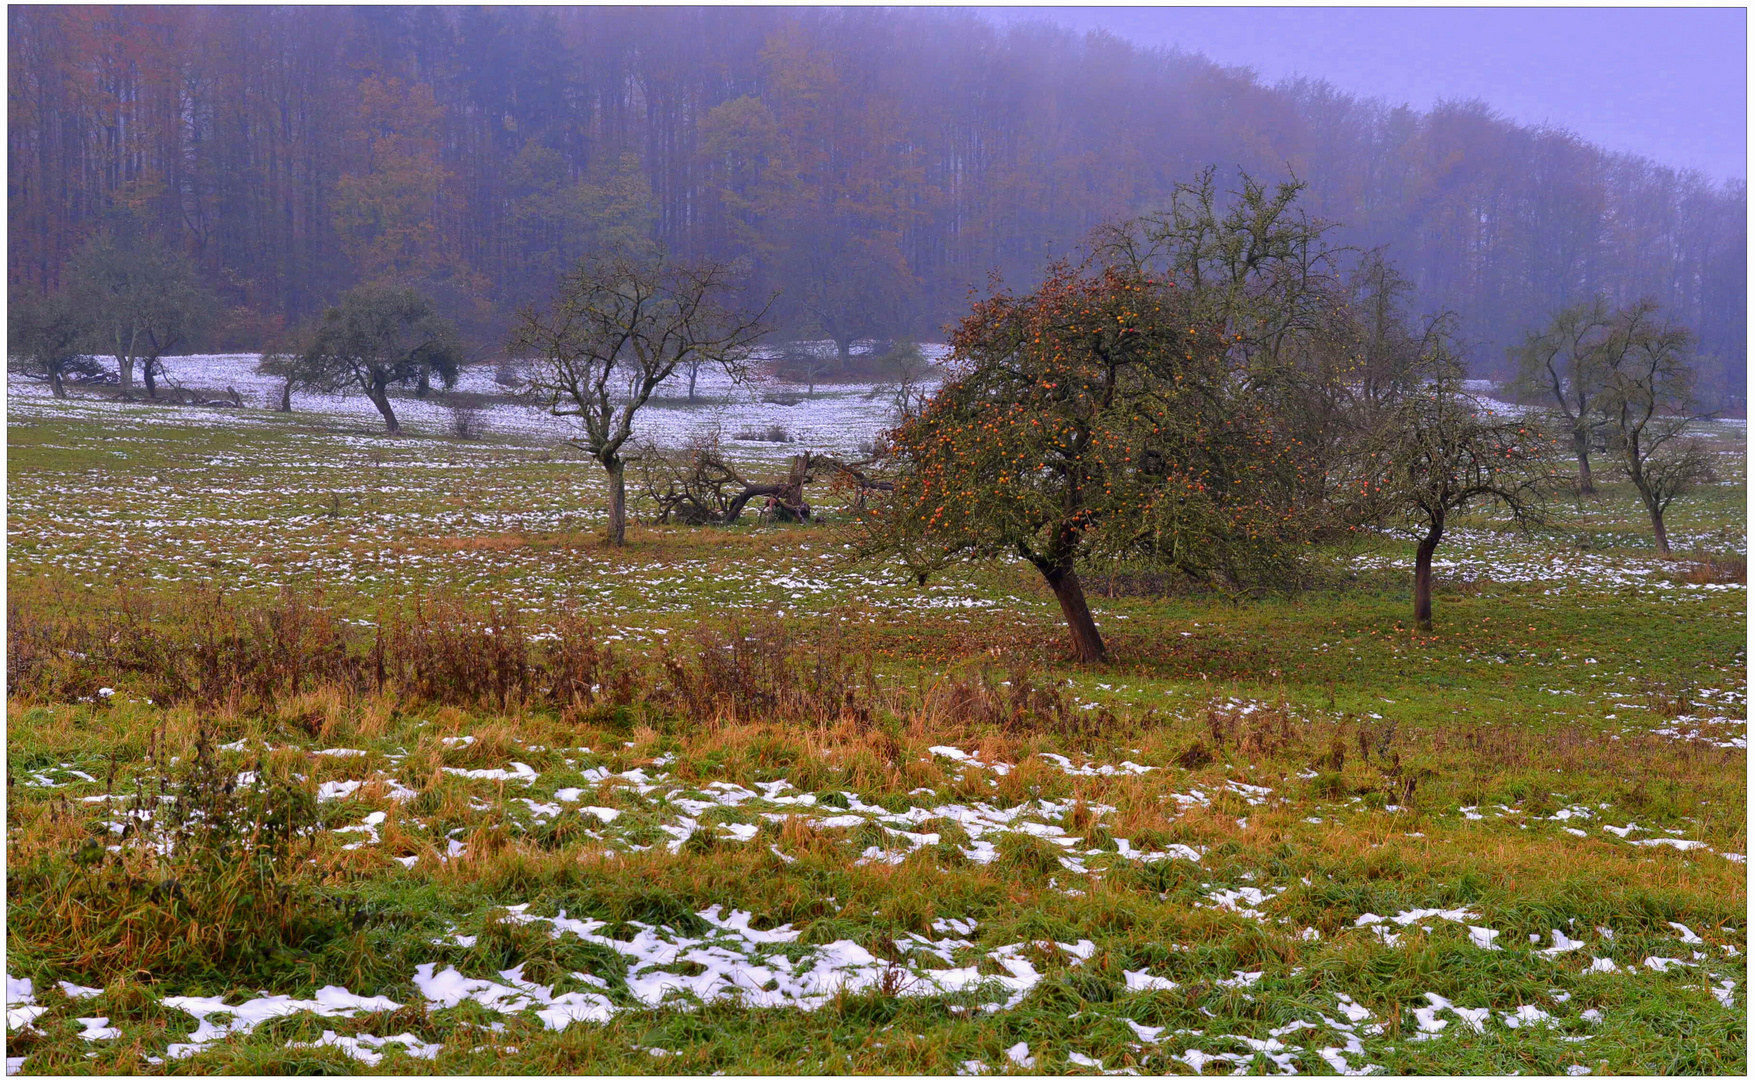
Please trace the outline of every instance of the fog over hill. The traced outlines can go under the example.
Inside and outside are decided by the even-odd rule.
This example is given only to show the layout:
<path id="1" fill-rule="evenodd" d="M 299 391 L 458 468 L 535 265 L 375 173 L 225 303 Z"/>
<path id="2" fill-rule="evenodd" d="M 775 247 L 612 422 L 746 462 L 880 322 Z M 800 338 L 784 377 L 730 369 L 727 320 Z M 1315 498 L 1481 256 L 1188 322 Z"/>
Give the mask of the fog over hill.
<path id="1" fill-rule="evenodd" d="M 1202 57 L 1031 22 L 999 26 L 979 9 L 501 8 L 13 8 L 9 10 L 9 282 L 15 290 L 54 287 L 71 252 L 101 225 L 127 215 L 187 249 L 231 311 L 203 348 L 253 349 L 360 281 L 393 277 L 431 292 L 481 349 L 497 348 L 516 305 L 544 298 L 560 270 L 588 251 L 660 245 L 681 255 L 743 260 L 752 299 L 778 293 L 781 331 L 810 338 L 935 337 L 997 273 L 1019 287 L 1035 280 L 1050 257 L 1073 254 L 1095 225 L 1151 210 L 1204 168 L 1307 180 L 1307 206 L 1353 245 L 1384 248 L 1415 284 L 1423 310 L 1456 309 L 1477 375 L 1501 374 L 1505 349 L 1561 304 L 1600 292 L 1617 304 L 1650 295 L 1686 321 L 1700 337 L 1706 393 L 1734 405 L 1744 394 L 1746 187 L 1595 145 L 1560 128 L 1522 126 L 1479 101 L 1401 108 L 1306 78 L 1274 84 Z"/>

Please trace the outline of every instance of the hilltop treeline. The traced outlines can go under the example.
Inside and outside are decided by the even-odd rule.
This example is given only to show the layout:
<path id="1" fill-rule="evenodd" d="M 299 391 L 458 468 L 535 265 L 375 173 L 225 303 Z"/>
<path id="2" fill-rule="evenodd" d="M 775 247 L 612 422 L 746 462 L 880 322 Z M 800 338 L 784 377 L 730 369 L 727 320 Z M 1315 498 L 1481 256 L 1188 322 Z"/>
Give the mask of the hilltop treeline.
<path id="1" fill-rule="evenodd" d="M 1503 372 L 1504 350 L 1556 308 L 1589 295 L 1656 299 L 1699 333 L 1706 385 L 1729 403 L 1743 396 L 1746 188 L 1600 149 L 1564 131 L 1516 126 L 1475 101 L 1420 112 L 1351 97 L 1321 82 L 1269 85 L 1200 58 L 1034 24 L 999 30 L 976 14 L 878 9 L 11 7 L 9 17 L 9 281 L 14 289 L 54 288 L 71 252 L 108 221 L 124 215 L 184 247 L 231 309 L 210 345 L 249 348 L 363 280 L 391 279 L 423 288 L 481 344 L 498 343 L 515 305 L 544 297 L 562 269 L 585 252 L 662 246 L 679 255 L 743 260 L 752 296 L 779 294 L 782 330 L 840 340 L 936 333 L 996 271 L 1022 285 L 1102 223 L 1151 210 L 1205 166 L 1305 178 L 1312 211 L 1342 224 L 1343 242 L 1388 249 L 1428 309 L 1455 308 L 1479 372 Z"/>

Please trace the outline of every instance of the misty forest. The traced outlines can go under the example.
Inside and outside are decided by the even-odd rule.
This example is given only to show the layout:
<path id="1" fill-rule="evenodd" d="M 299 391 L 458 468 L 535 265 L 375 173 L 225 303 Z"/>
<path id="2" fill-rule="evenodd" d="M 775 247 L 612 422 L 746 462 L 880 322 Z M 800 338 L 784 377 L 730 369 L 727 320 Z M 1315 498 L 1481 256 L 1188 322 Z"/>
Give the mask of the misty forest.
<path id="1" fill-rule="evenodd" d="M 977 8 L 21 7 L 8 8 L 7 549 L 7 1073 L 1536 1074 L 1746 1073 L 1746 188 L 1455 99 L 1422 110 L 1031 18 L 1009 24 Z"/>

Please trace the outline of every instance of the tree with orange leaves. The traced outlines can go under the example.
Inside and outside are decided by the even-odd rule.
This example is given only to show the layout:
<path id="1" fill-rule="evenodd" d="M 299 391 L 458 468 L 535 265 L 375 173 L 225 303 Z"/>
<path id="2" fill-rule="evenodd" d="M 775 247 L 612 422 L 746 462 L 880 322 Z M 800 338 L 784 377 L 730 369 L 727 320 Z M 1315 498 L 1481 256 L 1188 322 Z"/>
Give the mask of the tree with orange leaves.
<path id="1" fill-rule="evenodd" d="M 1271 418 L 1242 398 L 1226 362 L 1227 342 L 1219 326 L 1190 317 L 1191 306 L 1171 282 L 1115 266 L 1092 272 L 1060 264 L 1028 295 L 1001 293 L 978 303 L 952 334 L 951 378 L 919 413 L 891 433 L 889 449 L 899 470 L 892 495 L 873 507 L 865 551 L 900 557 L 922 575 L 955 558 L 1017 555 L 1037 568 L 1060 603 L 1078 660 L 1100 663 L 1107 653 L 1077 574 L 1082 559 L 1097 551 L 1142 555 L 1202 578 L 1236 580 L 1248 574 L 1286 568 L 1293 559 L 1297 464 L 1288 444 L 1277 438 Z"/>

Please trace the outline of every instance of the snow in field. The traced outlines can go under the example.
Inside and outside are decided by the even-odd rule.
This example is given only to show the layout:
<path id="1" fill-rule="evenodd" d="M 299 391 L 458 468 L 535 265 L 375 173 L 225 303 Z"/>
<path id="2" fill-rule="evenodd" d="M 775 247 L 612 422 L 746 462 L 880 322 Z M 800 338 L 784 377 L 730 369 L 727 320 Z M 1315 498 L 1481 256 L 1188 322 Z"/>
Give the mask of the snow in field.
<path id="1" fill-rule="evenodd" d="M 1037 965 L 1048 959 L 1079 967 L 1098 955 L 1094 942 L 1020 941 L 997 946 L 980 943 L 976 919 L 938 917 L 928 935 L 910 932 L 893 941 L 898 959 L 884 961 L 850 939 L 805 948 L 791 925 L 758 930 L 752 913 L 713 906 L 697 913 L 705 932 L 685 933 L 673 927 L 636 924 L 631 940 L 599 933 L 610 925 L 600 920 L 532 914 L 526 902 L 492 909 L 488 916 L 543 928 L 552 938 L 574 937 L 628 958 L 626 973 L 617 977 L 634 1005 L 617 1005 L 609 981 L 590 972 L 574 972 L 549 986 L 526 979 L 522 965 L 498 972 L 497 979 L 464 977 L 452 963 L 419 963 L 410 980 L 428 1008 L 444 1010 L 469 1002 L 504 1016 L 533 1013 L 546 1030 L 561 1031 L 575 1023 L 604 1023 L 625 1012 L 665 1005 L 690 1009 L 728 999 L 751 1008 L 819 1009 L 843 994 L 877 992 L 920 997 L 952 997 L 946 1007 L 958 1014 L 1001 1012 L 1019 1006 L 1044 977 Z M 1235 1065 L 1238 1074 L 1266 1067 L 1284 1075 L 1307 1071 L 1317 1058 L 1338 1073 L 1363 1076 L 1383 1069 L 1359 1059 L 1393 1051 L 1384 1023 L 1346 994 L 1329 991 L 1326 1011 L 1307 999 L 1294 1009 L 1307 1015 L 1267 1032 L 1267 1039 L 1143 1025 L 1128 1017 L 1106 1019 L 1127 1026 L 1130 1050 L 1184 1047 L 1171 1058 L 1198 1070 L 1215 1061 Z M 197 1030 L 148 1062 L 185 1060 L 274 1019 L 304 1013 L 341 1019 L 397 1010 L 405 1004 L 383 996 L 364 997 L 337 986 L 324 986 L 311 1000 L 269 994 L 229 1005 L 224 997 L 168 996 L 161 1003 L 195 1018 Z M 1467 1008 L 1430 991 L 1402 1029 L 1414 1043 L 1443 1038 L 1452 1033 L 1549 1029 L 1571 1043 L 1589 1041 L 1606 1018 L 1594 1007 L 1566 1017 L 1527 1001 L 1504 1008 Z M 1588 942 L 1555 927 L 1547 949 L 1531 934 L 1528 962 L 1580 964 L 1586 973 L 1646 978 L 1699 967 L 1707 955 L 1692 949 L 1690 958 L 1652 954 L 1636 965 L 1589 955 Z M 1475 925 L 1470 910 L 1412 909 L 1387 917 L 1366 911 L 1353 923 L 1386 948 L 1397 948 L 1408 932 L 1432 933 L 1445 922 L 1461 924 L 1476 948 L 1503 953 L 1498 931 Z M 326 1030 L 316 1042 L 288 1042 L 289 1047 L 332 1046 L 365 1065 L 378 1065 L 391 1050 L 431 1061 L 444 1049 L 410 1034 L 341 1036 Z M 46 1012 L 30 980 L 7 977 L 8 1029 L 22 1030 Z M 1277 894 L 1246 886 L 1212 893 L 1218 907 L 1252 918 Z M 1127 994 L 1177 991 L 1183 984 L 1143 969 L 1122 971 Z M 1239 970 L 1228 976 L 1186 980 L 1235 991 L 1248 1002 L 1267 972 Z M 94 1041 L 124 1036 L 105 1016 L 79 1017 L 83 1038 Z M 1736 979 L 1719 978 L 1709 991 L 1726 1008 L 1735 1008 Z M 1028 1069 L 1038 1063 L 1026 1042 L 1005 1051 L 1011 1063 Z M 101 989 L 60 984 L 69 1000 L 101 997 Z M 1689 926 L 1671 922 L 1682 947 L 1705 943 Z M 453 934 L 434 945 L 473 949 L 476 936 Z M 1102 1071 L 1100 1061 L 1072 1052 L 1066 1065 Z M 1557 990 L 1548 993 L 1553 1009 L 1567 1005 L 1573 995 Z M 965 1074 L 990 1072 L 986 1061 L 963 1062 Z M 8 1058 L 8 1072 L 18 1072 L 25 1059 Z M 1614 932 L 1599 926 L 1595 936 L 1609 942 Z M 1308 1030 L 1301 1046 L 1283 1040 Z M 664 970 L 687 964 L 693 975 Z"/>
<path id="2" fill-rule="evenodd" d="M 698 402 L 688 402 L 686 380 L 674 377 L 636 416 L 635 439 L 674 449 L 714 430 L 742 456 L 780 458 L 809 449 L 856 457 L 894 423 L 888 384 L 825 384 L 807 397 L 802 386 L 760 380 L 741 386 L 716 369 L 701 371 L 696 385 Z M 204 406 L 130 405 L 79 396 L 55 403 L 44 384 L 21 378 L 8 380 L 8 408 L 17 416 L 62 415 L 97 417 L 128 423 L 173 423 L 197 426 L 246 426 L 262 422 L 278 422 L 279 380 L 255 373 L 259 354 L 212 354 L 164 358 L 170 383 L 216 393 L 235 388 L 247 406 L 243 409 Z M 477 425 L 488 439 L 558 444 L 578 433 L 577 422 L 535 405 L 500 401 L 478 410 Z M 296 391 L 292 400 L 294 412 L 359 424 L 363 434 L 381 431 L 384 422 L 371 402 L 361 394 L 335 395 Z M 392 405 L 405 430 L 444 434 L 452 430 L 453 411 L 435 395 L 430 398 L 392 397 Z M 456 392 L 505 397 L 510 389 L 495 382 L 495 365 L 477 365 L 463 369 Z M 790 443 L 735 439 L 740 432 L 763 432 L 777 424 L 792 438 Z M 792 406 L 762 400 L 764 396 L 800 400 Z M 941 346 L 924 346 L 928 356 L 943 354 Z"/>

